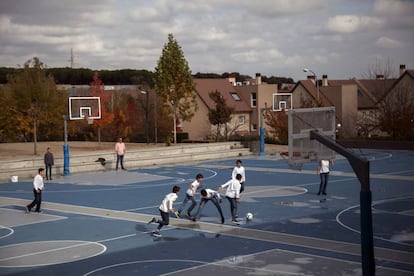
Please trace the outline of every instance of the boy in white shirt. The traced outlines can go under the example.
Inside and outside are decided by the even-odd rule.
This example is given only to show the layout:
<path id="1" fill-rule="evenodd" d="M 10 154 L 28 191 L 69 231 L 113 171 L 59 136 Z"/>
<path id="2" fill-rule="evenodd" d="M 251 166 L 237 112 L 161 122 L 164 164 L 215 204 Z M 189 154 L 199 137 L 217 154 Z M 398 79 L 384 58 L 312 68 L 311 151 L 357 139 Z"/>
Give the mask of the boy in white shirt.
<path id="1" fill-rule="evenodd" d="M 174 213 L 173 203 L 178 197 L 178 195 L 180 191 L 180 187 L 178 186 L 174 186 L 171 193 L 167 194 L 164 198 L 160 206 L 159 207 L 160 214 L 162 219 L 158 221 L 154 216 L 148 223 L 148 224 L 153 223 L 158 223 L 158 226 L 156 230 L 152 231 L 152 235 L 157 237 L 161 237 L 160 230 L 164 225 L 169 225 L 169 216 L 170 212 Z"/>
<path id="2" fill-rule="evenodd" d="M 320 194 L 326 195 L 326 190 L 328 182 L 329 177 L 330 167 L 334 165 L 334 161 L 332 160 L 320 160 L 318 165 L 317 172 L 318 173 L 320 174 L 320 185 L 318 195 L 322 195 Z"/>
<path id="3" fill-rule="evenodd" d="M 218 192 L 211 189 L 202 189 L 200 192 L 201 196 L 201 200 L 197 211 L 195 216 L 194 216 L 192 220 L 195 221 L 199 220 L 202 209 L 203 209 L 207 202 L 211 200 L 216 207 L 221 217 L 221 221 L 222 225 L 224 222 L 224 218 L 221 206 L 220 205 L 221 201 L 221 197 L 219 193 Z"/>
<path id="4" fill-rule="evenodd" d="M 236 165 L 233 170 L 232 173 L 232 179 L 236 179 L 236 175 L 239 174 L 242 176 L 240 183 L 241 185 L 240 192 L 241 194 L 244 190 L 244 186 L 246 178 L 245 172 L 245 168 L 242 166 L 242 162 L 240 159 L 236 161 Z"/>
<path id="5" fill-rule="evenodd" d="M 221 189 L 227 187 L 226 193 L 225 194 L 230 204 L 230 207 L 232 219 L 232 223 L 239 225 L 239 221 L 237 219 L 238 215 L 237 214 L 238 203 L 240 202 L 240 190 L 241 186 L 240 182 L 242 178 L 241 174 L 237 174 L 235 178 L 219 186 L 218 190 L 221 191 Z"/>
<path id="6" fill-rule="evenodd" d="M 25 207 L 27 213 L 30 213 L 32 208 L 36 205 L 35 212 L 40 213 L 41 213 L 41 208 L 40 210 L 42 198 L 42 191 L 44 188 L 44 183 L 43 179 L 45 175 L 45 171 L 43 167 L 38 169 L 38 174 L 34 177 L 33 184 L 34 199 L 30 204 Z"/>
<path id="7" fill-rule="evenodd" d="M 202 188 L 201 183 L 202 179 L 204 178 L 202 174 L 197 174 L 195 179 L 190 185 L 186 193 L 185 198 L 182 203 L 182 205 L 179 210 L 175 211 L 175 215 L 179 218 L 183 208 L 184 208 L 188 201 L 192 202 L 190 206 L 186 211 L 186 215 L 190 218 L 191 218 L 191 212 L 197 204 L 197 203 L 194 197 L 196 193 L 197 190 Z"/>

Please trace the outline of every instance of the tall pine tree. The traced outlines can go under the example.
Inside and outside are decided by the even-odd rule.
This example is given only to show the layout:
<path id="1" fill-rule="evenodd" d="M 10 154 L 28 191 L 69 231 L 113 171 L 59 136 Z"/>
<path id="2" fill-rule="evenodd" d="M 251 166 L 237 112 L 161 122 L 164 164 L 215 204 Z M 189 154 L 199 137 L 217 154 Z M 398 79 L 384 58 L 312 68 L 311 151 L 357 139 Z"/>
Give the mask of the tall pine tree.
<path id="1" fill-rule="evenodd" d="M 161 57 L 159 58 L 156 69 L 155 68 L 156 74 L 155 86 L 156 92 L 162 100 L 171 110 L 173 118 L 173 123 L 174 143 L 177 143 L 176 132 L 177 120 L 189 121 L 194 115 L 198 107 L 197 105 L 195 87 L 191 71 L 180 46 L 171 33 L 168 36 L 168 41 L 164 46 Z"/>

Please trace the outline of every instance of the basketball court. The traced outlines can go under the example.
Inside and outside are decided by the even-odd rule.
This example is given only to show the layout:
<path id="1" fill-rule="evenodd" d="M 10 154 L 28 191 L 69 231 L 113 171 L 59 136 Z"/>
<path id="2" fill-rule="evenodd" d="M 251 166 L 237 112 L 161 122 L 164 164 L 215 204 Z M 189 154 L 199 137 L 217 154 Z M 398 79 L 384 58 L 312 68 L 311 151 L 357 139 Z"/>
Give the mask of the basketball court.
<path id="1" fill-rule="evenodd" d="M 214 204 L 208 203 L 204 209 L 200 221 L 195 223 L 185 218 L 171 218 L 171 225 L 162 229 L 162 237 L 154 238 L 149 234 L 157 225 L 146 223 L 154 216 L 159 216 L 158 207 L 164 195 L 170 192 L 173 185 L 179 185 L 182 189 L 175 206 L 179 206 L 184 197 L 184 192 L 198 172 L 204 175 L 203 185 L 214 190 L 229 179 L 236 160 L 219 160 L 191 165 L 156 167 L 118 172 L 71 175 L 47 182 L 43 197 L 43 214 L 26 214 L 23 207 L 32 200 L 31 181 L 0 184 L 0 235 L 0 275 L 128 275 L 136 273 L 145 275 L 361 275 L 361 250 L 359 193 L 360 185 L 347 160 L 337 157 L 330 179 L 326 198 L 316 195 L 319 184 L 315 163 L 304 163 L 301 171 L 291 170 L 286 161 L 272 156 L 242 158 L 247 174 L 246 190 L 243 194 L 238 213 L 241 219 L 249 211 L 255 216 L 251 221 L 242 220 L 241 226 L 232 226 L 228 202 L 224 199 L 222 206 L 226 221 L 222 226 Z M 371 163 L 371 176 L 376 275 L 414 275 L 414 170 L 411 165 L 414 161 L 413 152 L 360 151 Z"/>

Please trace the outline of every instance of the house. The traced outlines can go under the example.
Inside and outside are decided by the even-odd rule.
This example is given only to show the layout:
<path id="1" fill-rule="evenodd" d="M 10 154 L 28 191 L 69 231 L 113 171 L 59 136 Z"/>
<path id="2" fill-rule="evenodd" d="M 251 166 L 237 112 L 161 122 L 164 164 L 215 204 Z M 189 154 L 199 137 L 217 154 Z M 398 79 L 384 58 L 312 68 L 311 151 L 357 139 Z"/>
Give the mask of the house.
<path id="1" fill-rule="evenodd" d="M 268 108 L 272 107 L 273 93 L 277 93 L 277 85 L 264 83 L 261 80 L 261 76 L 258 72 L 255 79 L 248 80 L 244 82 L 236 82 L 235 76 L 230 76 L 226 79 L 194 79 L 197 98 L 198 110 L 190 122 L 183 122 L 183 132 L 187 132 L 191 140 L 204 140 L 216 133 L 216 127 L 210 124 L 208 117 L 208 111 L 215 108 L 215 104 L 209 97 L 209 92 L 219 91 L 225 100 L 227 105 L 234 108 L 234 113 L 231 120 L 227 125 L 228 131 L 228 136 L 235 135 L 243 136 L 248 135 L 259 135 L 259 128 L 262 122 L 261 121 L 260 111 L 267 107 Z"/>
<path id="2" fill-rule="evenodd" d="M 400 65 L 400 77 L 397 79 L 385 79 L 382 75 L 378 75 L 375 79 L 357 79 L 355 78 L 347 80 L 329 80 L 327 75 L 323 75 L 321 82 L 315 82 L 315 76 L 308 76 L 308 80 L 300 80 L 295 86 L 292 91 L 293 103 L 293 108 L 298 108 L 318 106 L 335 106 L 336 112 L 336 120 L 338 127 L 338 133 L 341 138 L 347 138 L 359 136 L 364 136 L 369 137 L 375 135 L 386 135 L 377 126 L 377 115 L 379 104 L 392 94 L 393 89 L 399 89 L 398 82 L 402 85 L 414 87 L 412 75 L 413 70 L 405 70 L 405 65 Z"/>
<path id="3" fill-rule="evenodd" d="M 216 130 L 216 127 L 211 125 L 208 118 L 209 109 L 215 109 L 215 102 L 210 98 L 209 93 L 212 92 L 219 91 L 225 100 L 227 105 L 234 108 L 234 112 L 231 121 L 228 125 L 228 128 L 231 133 L 238 134 L 249 133 L 250 117 L 251 110 L 245 101 L 241 100 L 240 96 L 233 85 L 226 79 L 194 79 L 195 88 L 197 95 L 196 99 L 198 107 L 198 110 L 189 122 L 183 122 L 182 132 L 187 132 L 190 140 L 205 140 L 214 134 Z"/>
<path id="4" fill-rule="evenodd" d="M 260 131 L 259 128 L 261 125 L 265 128 L 265 122 L 262 122 L 261 113 L 264 109 L 268 108 L 272 108 L 273 104 L 273 94 L 278 93 L 278 89 L 277 84 L 269 84 L 262 82 L 261 75 L 260 73 L 256 73 L 256 78 L 247 81 L 241 85 L 236 85 L 235 88 L 241 97 L 242 100 L 246 102 L 249 106 L 251 111 L 250 124 L 250 133 L 253 135 L 259 135 Z"/>
<path id="5" fill-rule="evenodd" d="M 377 103 L 378 107 L 378 114 L 377 118 L 380 120 L 388 135 L 404 139 L 413 139 L 414 135 L 414 70 L 405 70 L 405 65 L 400 65 L 400 77 L 392 84 L 390 88 L 385 90 L 385 93 L 380 95 Z"/>

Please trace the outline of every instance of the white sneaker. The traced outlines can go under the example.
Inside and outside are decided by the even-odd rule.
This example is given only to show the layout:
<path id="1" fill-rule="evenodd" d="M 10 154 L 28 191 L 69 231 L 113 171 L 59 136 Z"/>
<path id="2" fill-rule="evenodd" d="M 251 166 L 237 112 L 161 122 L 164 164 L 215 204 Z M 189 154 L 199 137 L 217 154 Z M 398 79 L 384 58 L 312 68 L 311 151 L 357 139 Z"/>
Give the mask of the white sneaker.
<path id="1" fill-rule="evenodd" d="M 152 236 L 157 237 L 161 237 L 162 236 L 159 231 L 160 230 L 154 230 L 153 232 L 152 230 L 152 234 L 151 232 Z"/>
<path id="2" fill-rule="evenodd" d="M 233 219 L 232 222 L 233 224 L 240 225 L 240 223 L 237 219 Z"/>

